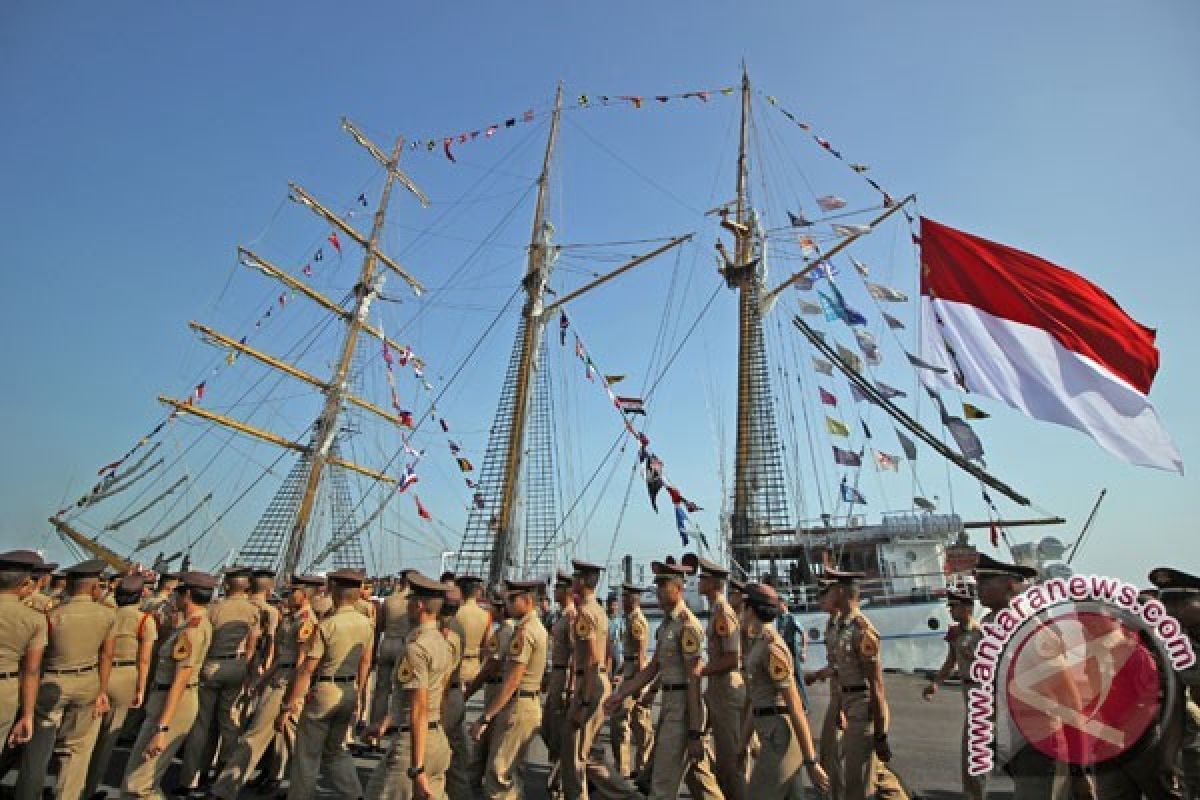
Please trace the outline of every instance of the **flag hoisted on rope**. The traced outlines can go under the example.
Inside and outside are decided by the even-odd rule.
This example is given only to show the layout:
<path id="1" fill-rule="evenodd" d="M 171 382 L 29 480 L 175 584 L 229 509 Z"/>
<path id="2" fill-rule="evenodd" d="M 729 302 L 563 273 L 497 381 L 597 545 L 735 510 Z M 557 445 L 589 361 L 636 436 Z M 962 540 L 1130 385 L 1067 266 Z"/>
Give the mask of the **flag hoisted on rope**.
<path id="1" fill-rule="evenodd" d="M 1183 461 L 1147 397 L 1160 361 L 1153 330 L 1134 321 L 1103 289 L 1074 273 L 1037 256 L 922 218 L 921 223 L 921 321 L 923 328 L 921 360 L 941 369 L 935 383 L 1000 400 L 1033 418 L 1072 427 L 1091 436 L 1102 448 L 1133 464 L 1183 472 Z"/>

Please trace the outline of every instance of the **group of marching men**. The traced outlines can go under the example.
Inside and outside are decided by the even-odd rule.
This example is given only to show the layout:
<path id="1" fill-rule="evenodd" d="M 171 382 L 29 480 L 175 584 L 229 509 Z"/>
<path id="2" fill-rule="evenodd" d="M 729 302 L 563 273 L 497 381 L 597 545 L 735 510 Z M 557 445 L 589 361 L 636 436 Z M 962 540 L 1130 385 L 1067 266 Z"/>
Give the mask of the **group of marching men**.
<path id="1" fill-rule="evenodd" d="M 360 570 L 291 578 L 276 603 L 274 577 L 265 571 L 226 568 L 221 579 L 197 571 L 161 576 L 153 590 L 141 575 L 103 577 L 105 563 L 92 560 L 67 568 L 53 592 L 47 585 L 55 567 L 30 550 L 0 553 L 0 773 L 18 766 L 18 800 L 40 799 L 51 758 L 59 758 L 55 796 L 71 800 L 106 796 L 98 789 L 122 727 L 136 734 L 121 782 L 121 797 L 162 797 L 167 768 L 177 756 L 182 760 L 173 796 L 235 798 L 253 775 L 258 791 L 293 798 L 313 797 L 319 778 L 345 798 L 514 798 L 520 796 L 527 749 L 539 733 L 550 755 L 552 797 L 676 798 L 684 782 L 696 800 L 800 797 L 804 782 L 837 799 L 908 797 L 887 763 L 891 758 L 879 634 L 859 609 L 858 574 L 825 570 L 817 599 L 830 618 L 825 634 L 829 665 L 802 677 L 807 682 L 830 681 L 830 701 L 815 744 L 789 649 L 773 622 L 787 607 L 770 584 L 738 582 L 719 564 L 692 555 L 651 564 L 661 617 L 653 648 L 640 600 L 649 589 L 622 583 L 624 654 L 615 688 L 609 679 L 609 621 L 595 596 L 603 568 L 576 559 L 572 574 L 558 573 L 551 591 L 559 609 L 548 632 L 537 609 L 548 588 L 541 582 L 507 581 L 487 598 L 479 577 L 445 574 L 437 580 L 406 570 L 381 600 Z M 1200 742 L 1195 718 L 1183 719 L 1177 737 L 1117 771 L 1071 773 L 1037 761 L 1036 751 L 1017 753 L 1016 797 L 1183 798 L 1199 784 Z M 979 633 L 974 596 L 952 591 L 949 656 L 925 695 L 956 670 L 967 677 Z M 1166 568 L 1150 573 L 1156 593 L 1193 639 L 1200 642 L 1200 579 Z M 982 556 L 976 574 L 979 599 L 993 615 L 1023 588 L 1029 570 Z M 364 790 L 355 765 L 355 725 L 365 717 L 360 739 L 383 753 Z M 704 625 L 684 603 L 684 582 L 694 574 L 711 613 Z M 605 719 L 611 721 L 611 756 L 594 744 Z M 984 797 L 984 781 L 965 774 L 964 791 L 969 798 Z M 465 703 L 482 689 L 482 711 L 468 725 Z M 1195 670 L 1179 678 L 1195 691 Z M 658 698 L 657 725 L 649 711 Z"/>

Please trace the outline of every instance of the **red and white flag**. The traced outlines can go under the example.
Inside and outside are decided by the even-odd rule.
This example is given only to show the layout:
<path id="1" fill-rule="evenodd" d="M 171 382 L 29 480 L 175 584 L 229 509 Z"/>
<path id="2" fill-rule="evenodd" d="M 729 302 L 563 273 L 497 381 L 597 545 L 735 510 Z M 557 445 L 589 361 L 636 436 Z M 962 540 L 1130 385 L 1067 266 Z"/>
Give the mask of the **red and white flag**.
<path id="1" fill-rule="evenodd" d="M 1182 459 L 1146 397 L 1160 362 L 1153 331 L 1130 318 L 1104 290 L 1077 274 L 1031 254 L 922 218 L 920 239 L 922 255 L 921 300 L 923 333 L 920 359 L 946 371 L 922 373 L 926 381 L 1000 400 L 1036 419 L 1073 427 L 1093 437 L 1104 449 L 1131 463 L 1182 472 Z"/>

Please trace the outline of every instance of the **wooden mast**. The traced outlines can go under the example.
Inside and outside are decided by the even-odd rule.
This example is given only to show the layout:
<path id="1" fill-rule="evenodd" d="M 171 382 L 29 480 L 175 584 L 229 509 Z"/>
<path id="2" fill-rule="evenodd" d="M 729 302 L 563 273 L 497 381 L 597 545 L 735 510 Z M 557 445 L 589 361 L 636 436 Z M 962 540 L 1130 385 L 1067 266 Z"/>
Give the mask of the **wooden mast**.
<path id="1" fill-rule="evenodd" d="M 487 578 L 491 586 L 504 579 L 509 553 L 514 541 L 517 498 L 520 472 L 528 414 L 533 388 L 535 363 L 544 330 L 543 296 L 549 277 L 549 264 L 545 232 L 545 214 L 551 164 L 557 139 L 562 106 L 563 90 L 560 82 L 557 90 L 542 170 L 538 180 L 538 191 L 526 272 L 522 283 L 526 293 L 522 314 L 524 320 L 511 427 L 505 454 L 503 480 L 494 536 L 493 550 Z"/>
<path id="2" fill-rule="evenodd" d="M 365 252 L 359 279 L 355 287 L 355 305 L 347 326 L 339 359 L 328 385 L 324 407 L 317 421 L 311 453 L 311 464 L 300 503 L 279 569 L 279 575 L 285 579 L 290 578 L 297 566 L 314 509 L 323 469 L 331 459 L 331 451 L 338 432 L 338 418 L 347 393 L 349 372 L 359 336 L 364 327 L 371 303 L 380 288 L 377 273 L 378 255 L 377 246 L 383 229 L 392 188 L 397 176 L 397 168 L 404 141 L 398 136 L 389 158 L 386 179 L 369 238 L 365 245 Z M 348 226 L 338 226 L 348 231 Z"/>
<path id="3" fill-rule="evenodd" d="M 757 297 L 757 270 L 751 267 L 752 244 L 747 203 L 749 125 L 751 109 L 751 92 L 747 69 L 744 64 L 742 70 L 740 131 L 736 183 L 736 226 L 731 226 L 735 237 L 735 255 L 730 284 L 738 289 L 739 297 L 739 316 L 736 435 L 733 504 L 731 511 L 729 553 L 735 563 L 741 559 L 752 535 L 749 516 L 751 483 L 750 466 L 752 396 L 750 346 L 756 321 Z M 740 564 L 741 569 L 749 569 L 749 564 Z"/>

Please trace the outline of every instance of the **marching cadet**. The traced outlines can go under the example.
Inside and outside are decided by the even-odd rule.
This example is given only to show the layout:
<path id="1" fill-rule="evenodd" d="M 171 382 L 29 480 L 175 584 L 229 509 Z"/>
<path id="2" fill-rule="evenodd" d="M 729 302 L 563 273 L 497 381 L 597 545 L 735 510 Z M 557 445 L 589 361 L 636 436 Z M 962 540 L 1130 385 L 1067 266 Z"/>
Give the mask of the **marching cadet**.
<path id="1" fill-rule="evenodd" d="M 102 560 L 89 560 L 68 568 L 68 598 L 47 615 L 48 639 L 43 665 L 43 679 L 37 695 L 33 736 L 23 751 L 15 796 L 20 800 L 40 799 L 48 763 L 55 746 L 55 737 L 61 735 L 63 754 L 56 790 L 56 797 L 75 799 L 82 795 L 88 768 L 88 755 L 84 748 L 92 741 L 99 718 L 110 710 L 108 687 L 112 665 L 114 612 L 96 603 L 93 597 L 97 581 L 106 565 Z"/>
<path id="2" fill-rule="evenodd" d="M 975 601 L 970 591 L 948 590 L 947 598 L 950 614 L 955 623 L 947 633 L 948 652 L 944 662 L 922 694 L 926 701 L 932 701 L 939 686 L 957 669 L 961 679 L 964 709 L 969 709 L 969 689 L 977 684 L 969 677 L 977 646 L 982 636 L 982 630 L 973 616 Z M 969 726 L 969 716 L 964 720 L 961 769 L 964 795 L 968 800 L 982 800 L 985 795 L 986 776 L 973 776 L 968 773 L 968 762 L 967 737 Z"/>
<path id="3" fill-rule="evenodd" d="M 442 702 L 446 684 L 453 668 L 454 655 L 449 644 L 439 629 L 438 619 L 446 592 L 446 585 L 413 571 L 408 576 L 408 611 L 412 627 L 404 643 L 393 671 L 381 677 L 376 691 L 388 691 L 391 696 L 387 713 L 370 731 L 370 738 L 387 737 L 390 741 L 387 755 L 376 767 L 368 784 L 366 796 L 372 800 L 409 800 L 413 798 L 442 798 L 445 791 L 445 775 L 451 760 L 449 745 L 441 726 Z"/>
<path id="4" fill-rule="evenodd" d="M 357 798 L 363 794 L 353 759 L 344 744 L 362 701 L 371 669 L 374 630 L 370 621 L 355 609 L 364 577 L 360 570 L 340 569 L 328 574 L 328 588 L 335 610 L 321 621 L 309 642 L 307 651 L 288 690 L 283 709 L 276 720 L 276 730 L 281 732 L 299 715 L 295 747 L 289 772 L 289 800 L 307 800 L 315 795 L 318 774 L 326 774 L 339 798 Z"/>
<path id="5" fill-rule="evenodd" d="M 181 620 L 158 650 L 150 693 L 146 700 L 144 721 L 129 755 L 122 784 L 121 798 L 162 797 L 161 782 L 176 752 L 181 748 L 198 712 L 198 683 L 200 671 L 212 638 L 212 630 L 206 612 L 216 585 L 216 579 L 208 574 L 191 571 L 180 573 L 173 605 L 180 614 Z"/>
<path id="6" fill-rule="evenodd" d="M 651 776 L 650 799 L 655 800 L 676 800 L 682 781 L 686 780 L 691 796 L 697 800 L 721 799 L 722 795 L 711 766 L 711 755 L 705 741 L 705 713 L 701 691 L 701 657 L 704 643 L 703 628 L 683 600 L 684 581 L 688 571 L 682 566 L 655 561 L 651 564 L 659 603 L 665 615 L 656 633 L 656 650 L 653 658 L 635 677 L 622 683 L 619 689 L 604 704 L 605 714 L 613 714 L 628 697 L 634 696 L 656 678 L 660 678 L 661 708 L 655 739 Z"/>
<path id="7" fill-rule="evenodd" d="M 737 616 L 725 598 L 724 583 L 729 574 L 727 569 L 709 560 L 689 554 L 682 559 L 685 566 L 699 570 L 699 592 L 708 600 L 710 619 L 706 633 L 707 661 L 700 674 L 708 679 L 705 694 L 714 747 L 714 768 L 725 800 L 745 800 L 745 781 L 744 762 L 739 761 L 742 726 L 741 715 L 745 705 L 745 690 L 741 667 L 741 635 Z"/>
<path id="8" fill-rule="evenodd" d="M 521 782 L 517 772 L 524 763 L 527 750 L 541 722 L 542 712 L 539 696 L 547 659 L 548 636 L 537 614 L 536 595 L 545 588 L 542 582 L 505 580 L 506 598 L 510 614 L 516 623 L 503 653 L 503 681 L 492 700 L 487 702 L 479 718 L 471 727 L 471 736 L 478 743 L 482 743 L 484 735 L 489 729 L 485 796 L 489 800 L 514 800 L 521 796 Z"/>
<path id="9" fill-rule="evenodd" d="M 575 607 L 572 575 L 559 569 L 556 574 L 553 590 L 554 600 L 560 610 L 549 634 L 550 660 L 549 671 L 543 680 L 544 701 L 541 734 L 547 750 L 550 767 L 549 787 L 552 794 L 561 794 L 562 746 L 567 739 L 566 716 L 571 679 L 572 653 L 571 633 L 577 612 Z"/>
<path id="10" fill-rule="evenodd" d="M 150 674 L 154 645 L 158 637 L 157 624 L 153 615 L 140 609 L 144 579 L 139 574 L 123 577 L 114 595 L 117 608 L 115 613 L 113 659 L 108 691 L 111 708 L 101 719 L 95 731 L 96 738 L 87 744 L 91 754 L 83 797 L 92 798 L 104 776 L 114 747 L 130 710 L 142 707 Z"/>
<path id="11" fill-rule="evenodd" d="M 1200 577 L 1167 567 L 1159 567 L 1150 572 L 1149 581 L 1158 588 L 1159 598 L 1171 616 L 1178 621 L 1189 638 L 1193 652 L 1200 656 Z M 1182 684 L 1185 695 L 1184 706 L 1182 740 L 1180 744 L 1180 756 L 1183 784 L 1190 798 L 1200 798 L 1200 701 L 1200 660 L 1189 668 L 1175 673 Z"/>
<path id="12" fill-rule="evenodd" d="M 459 575 L 455 581 L 461 590 L 463 598 L 462 606 L 456 616 L 464 632 L 464 637 L 461 676 L 464 684 L 471 684 L 481 669 L 483 652 L 491 631 L 488 612 L 481 608 L 478 601 L 482 593 L 482 579 L 471 575 Z"/>
<path id="13" fill-rule="evenodd" d="M 29 741 L 32 735 L 42 659 L 48 640 L 46 616 L 24 605 L 19 593 L 29 582 L 34 567 L 42 561 L 34 551 L 20 550 L 0 554 L 0 750 L 7 744 L 18 745 Z"/>
<path id="14" fill-rule="evenodd" d="M 252 572 L 252 585 L 249 599 L 259 610 L 259 624 L 260 634 L 257 641 L 255 665 L 259 674 L 252 677 L 258 678 L 270 668 L 274 652 L 274 640 L 281 617 L 279 609 L 272 603 L 271 596 L 275 589 L 275 570 L 263 568 L 255 568 Z"/>
<path id="15" fill-rule="evenodd" d="M 446 594 L 440 615 L 441 631 L 451 650 L 452 664 L 450 675 L 446 685 L 442 708 L 443 725 L 451 752 L 451 761 L 446 773 L 446 792 L 450 800 L 468 800 L 471 796 L 468 768 L 470 757 L 470 748 L 465 729 L 465 704 L 461 674 L 461 669 L 464 635 L 457 613 L 462 603 L 462 595 L 451 574 L 448 581 L 442 581 L 446 586 Z"/>
<path id="16" fill-rule="evenodd" d="M 480 687 L 484 688 L 483 704 L 485 708 L 493 702 L 503 682 L 503 671 L 504 661 L 515 625 L 515 619 L 510 610 L 507 601 L 502 597 L 492 596 L 490 604 L 491 614 L 489 618 L 497 621 L 495 631 L 490 633 L 484 645 L 485 662 L 473 680 L 464 686 L 464 700 L 469 700 Z M 475 743 L 472 747 L 468 770 L 468 780 L 472 790 L 477 791 L 482 788 L 487 771 L 491 732 L 489 728 L 482 733 L 482 740 L 471 735 Z"/>
<path id="17" fill-rule="evenodd" d="M 828 615 L 822 639 L 826 649 L 826 665 L 818 670 L 804 674 L 803 679 L 807 685 L 829 680 L 829 699 L 822 722 L 819 745 L 820 763 L 830 782 L 829 797 L 833 800 L 841 800 L 843 793 L 842 770 L 842 732 L 845 727 L 845 716 L 838 701 L 841 693 L 833 665 L 833 654 L 838 632 L 839 614 L 832 589 L 836 582 L 832 580 L 818 579 L 817 601 L 819 608 Z"/>
<path id="18" fill-rule="evenodd" d="M 908 797 L 895 775 L 885 766 L 892 756 L 888 741 L 889 709 L 885 693 L 878 632 L 860 610 L 858 580 L 864 577 L 862 573 L 827 570 L 826 574 L 836 583 L 829 589 L 839 616 L 834 642 L 827 644 L 830 662 L 836 676 L 836 697 L 831 697 L 845 716 L 845 728 L 842 738 L 842 781 L 845 800 L 864 800 L 873 792 L 879 799 Z"/>
<path id="19" fill-rule="evenodd" d="M 811 781 L 823 794 L 829 790 L 828 778 L 816 760 L 816 752 L 794 673 L 794 664 L 790 649 L 773 625 L 781 610 L 780 597 L 770 585 L 750 584 L 746 586 L 747 600 L 741 616 L 742 625 L 750 633 L 751 649 L 745 656 L 746 686 L 743 730 L 740 734 L 739 755 L 748 753 L 752 736 L 756 735 L 761 746 L 750 775 L 747 794 L 756 800 L 775 800 L 801 796 L 797 780 L 803 768 Z"/>
<path id="20" fill-rule="evenodd" d="M 249 598 L 251 569 L 242 567 L 234 567 L 225 571 L 224 580 L 225 597 L 211 605 L 208 610 L 212 631 L 212 640 L 200 675 L 198 715 L 184 749 L 179 781 L 182 787 L 192 788 L 212 764 L 215 751 L 218 772 L 226 764 L 237 743 L 240 728 L 234 714 L 248 678 L 253 677 L 251 669 L 260 632 L 260 610 Z"/>
<path id="21" fill-rule="evenodd" d="M 647 768 L 653 744 L 653 729 L 650 711 L 639 702 L 640 696 L 631 696 L 624 701 L 616 713 L 612 715 L 610 733 L 616 768 L 619 774 L 634 779 Z M 649 627 L 640 607 L 640 598 L 645 588 L 626 583 L 621 585 L 621 598 L 625 621 L 623 636 L 623 656 L 620 674 L 622 681 L 631 679 L 646 666 L 648 659 Z"/>
<path id="22" fill-rule="evenodd" d="M 264 794 L 275 789 L 295 745 L 296 729 L 294 720 L 289 718 L 282 731 L 276 732 L 275 725 L 298 664 L 305 655 L 307 646 L 317 627 L 317 619 L 310 606 L 310 595 L 325 582 L 315 576 L 296 576 L 290 581 L 288 596 L 288 614 L 282 617 L 276 632 L 270 666 L 253 690 L 259 701 L 248 727 L 238 740 L 237 746 L 215 782 L 210 797 L 234 800 L 250 774 L 262 762 L 261 779 L 254 787 Z M 273 741 L 276 746 L 276 757 L 270 765 L 262 758 Z"/>
<path id="23" fill-rule="evenodd" d="M 30 594 L 24 598 L 24 605 L 42 613 L 47 613 L 56 605 L 56 601 L 46 591 L 50 583 L 52 573 L 60 566 L 55 562 L 45 562 L 38 556 L 38 563 L 33 568 L 31 577 L 33 582 Z"/>
<path id="24" fill-rule="evenodd" d="M 587 799 L 587 765 L 593 742 L 604 720 L 603 705 L 611 690 L 606 670 L 608 642 L 608 618 L 596 597 L 596 590 L 603 567 L 576 559 L 572 559 L 574 590 L 578 600 L 574 624 L 571 629 L 574 684 L 567 713 L 567 746 L 560 753 L 562 787 L 567 800 Z"/>
<path id="25" fill-rule="evenodd" d="M 407 584 L 407 575 L 414 570 L 404 570 L 400 574 L 394 591 L 384 598 L 376 618 L 378 637 L 376 649 L 376 670 L 375 685 L 368 721 L 373 726 L 377 726 L 388 711 L 391 677 L 404 649 L 406 639 L 410 626 L 408 611 L 409 588 Z"/>

